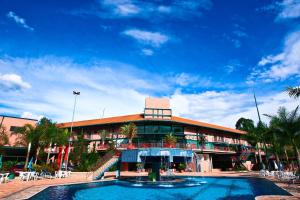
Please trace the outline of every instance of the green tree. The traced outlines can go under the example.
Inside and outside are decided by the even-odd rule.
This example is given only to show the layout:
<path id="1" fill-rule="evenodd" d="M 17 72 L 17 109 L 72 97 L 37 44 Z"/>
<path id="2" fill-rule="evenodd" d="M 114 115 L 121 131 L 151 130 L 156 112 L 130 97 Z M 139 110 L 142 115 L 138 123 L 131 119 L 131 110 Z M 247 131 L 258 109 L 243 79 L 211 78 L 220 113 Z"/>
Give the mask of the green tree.
<path id="1" fill-rule="evenodd" d="M 273 121 L 274 127 L 273 127 L 276 131 L 277 135 L 278 135 L 282 138 L 283 138 L 289 142 L 293 148 L 294 153 L 296 157 L 298 166 L 298 170 L 300 173 L 300 155 L 299 150 L 300 130 L 300 116 L 298 112 L 298 105 L 293 111 L 289 112 L 287 110 L 285 107 L 280 107 L 277 112 L 277 115 L 265 115 L 268 116 L 271 120 L 272 123 Z"/>
<path id="2" fill-rule="evenodd" d="M 235 129 L 242 130 L 248 132 L 252 132 L 254 129 L 255 128 L 253 120 L 244 118 L 240 118 L 236 123 L 235 127 L 237 128 Z"/>
<path id="3" fill-rule="evenodd" d="M 204 134 L 200 134 L 198 137 L 198 141 L 201 147 L 201 151 L 203 152 L 203 149 L 206 143 L 207 139 L 205 135 Z"/>
<path id="4" fill-rule="evenodd" d="M 109 133 L 105 130 L 101 130 L 99 133 L 99 134 L 101 138 L 101 142 L 103 146 L 105 143 L 106 138 Z"/>
<path id="5" fill-rule="evenodd" d="M 1 125 L 0 132 L 0 146 L 8 145 L 9 144 L 9 140 L 8 131 L 7 133 L 6 127 L 2 126 Z"/>
<path id="6" fill-rule="evenodd" d="M 171 145 L 169 146 L 171 147 L 176 145 L 177 138 L 171 133 L 165 136 L 165 141 L 167 145 Z"/>
<path id="7" fill-rule="evenodd" d="M 265 126 L 260 121 L 255 127 L 253 120 L 244 118 L 240 118 L 237 122 L 236 124 L 236 128 L 239 130 L 242 130 L 247 132 L 247 134 L 243 135 L 242 134 L 242 138 L 248 141 L 249 143 L 250 144 L 255 147 L 255 148 L 258 153 L 259 158 L 259 162 L 261 166 L 261 168 L 265 168 L 265 167 L 262 160 L 261 151 L 261 145 L 263 141 L 263 135 L 265 131 Z M 255 159 L 257 162 L 256 153 L 255 155 Z"/>
<path id="8" fill-rule="evenodd" d="M 136 136 L 137 132 L 137 128 L 135 124 L 134 123 L 131 123 L 123 125 L 120 129 L 120 133 L 124 135 L 128 138 L 128 143 L 131 144 L 132 144 L 132 141 L 135 136 Z"/>
<path id="9" fill-rule="evenodd" d="M 78 134 L 76 139 L 73 144 L 74 150 L 70 155 L 70 159 L 76 163 L 78 165 L 80 165 L 81 162 L 83 157 L 87 152 L 87 148 L 88 142 L 85 138 L 84 140 L 84 134 L 83 132 Z"/>
<path id="10" fill-rule="evenodd" d="M 291 97 L 298 98 L 300 97 L 300 86 L 296 86 L 298 87 L 289 87 L 285 90 L 287 91 L 289 96 Z"/>
<path id="11" fill-rule="evenodd" d="M 24 168 L 26 169 L 27 167 L 30 154 L 32 143 L 36 142 L 36 132 L 35 127 L 30 124 L 25 124 L 24 126 L 19 128 L 13 133 L 17 135 L 15 146 L 27 146 L 27 152 L 25 164 Z"/>

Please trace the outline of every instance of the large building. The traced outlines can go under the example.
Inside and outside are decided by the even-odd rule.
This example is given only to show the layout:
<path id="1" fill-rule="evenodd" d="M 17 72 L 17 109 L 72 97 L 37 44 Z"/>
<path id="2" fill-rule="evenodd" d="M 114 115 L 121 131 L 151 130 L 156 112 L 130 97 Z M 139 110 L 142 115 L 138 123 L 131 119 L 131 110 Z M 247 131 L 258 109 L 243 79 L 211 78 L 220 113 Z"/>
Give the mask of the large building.
<path id="1" fill-rule="evenodd" d="M 21 161 L 25 160 L 26 154 L 26 147 L 18 145 L 17 143 L 16 143 L 18 135 L 14 134 L 17 129 L 24 126 L 26 124 L 30 124 L 34 126 L 36 125 L 37 121 L 38 120 L 33 119 L 17 117 L 10 116 L 0 115 L 0 130 L 2 133 L 7 135 L 9 139 L 8 143 L 2 144 L 1 143 L 0 154 L 4 155 L 4 160 L 21 160 Z"/>
<path id="2" fill-rule="evenodd" d="M 207 123 L 184 118 L 172 115 L 170 104 L 168 99 L 164 99 L 146 98 L 145 103 L 145 108 L 143 113 L 98 119 L 63 123 L 59 124 L 60 127 L 69 129 L 73 124 L 73 131 L 77 134 L 84 134 L 85 139 L 89 140 L 89 151 L 94 148 L 98 151 L 102 151 L 108 148 L 109 142 L 113 141 L 117 148 L 121 150 L 124 155 L 130 152 L 136 155 L 140 154 L 146 150 L 148 155 L 155 151 L 164 151 L 164 149 L 172 149 L 173 156 L 168 153 L 164 156 L 172 156 L 171 162 L 178 163 L 185 161 L 183 159 L 192 159 L 195 164 L 192 170 L 204 171 L 202 172 L 210 171 L 214 168 L 219 169 L 228 169 L 233 167 L 233 161 L 236 157 L 253 150 L 251 147 L 242 137 L 246 132 L 235 129 Z M 128 139 L 120 133 L 120 127 L 131 122 L 137 126 L 137 134 L 129 151 L 128 146 Z M 122 170 L 135 170 L 136 163 L 142 161 L 136 158 L 127 163 L 125 158 L 122 162 Z M 170 133 L 176 137 L 176 145 L 171 147 L 166 144 L 165 137 Z M 106 130 L 109 133 L 102 139 L 100 131 Z M 158 156 L 158 160 L 164 155 Z"/>

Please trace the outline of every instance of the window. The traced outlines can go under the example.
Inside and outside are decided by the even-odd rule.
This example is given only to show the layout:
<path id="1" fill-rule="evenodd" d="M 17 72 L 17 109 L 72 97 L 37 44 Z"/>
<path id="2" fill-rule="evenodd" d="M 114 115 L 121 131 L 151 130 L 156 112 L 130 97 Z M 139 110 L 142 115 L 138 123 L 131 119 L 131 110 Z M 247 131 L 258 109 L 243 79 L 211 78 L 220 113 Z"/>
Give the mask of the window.
<path id="1" fill-rule="evenodd" d="M 179 126 L 173 126 L 173 133 L 176 134 L 183 134 L 184 132 L 183 127 Z"/>
<path id="2" fill-rule="evenodd" d="M 160 128 L 160 133 L 164 134 L 168 134 L 172 132 L 172 127 L 170 126 L 165 126 L 161 125 Z"/>
<path id="3" fill-rule="evenodd" d="M 145 134 L 152 134 L 153 132 L 153 126 L 149 125 L 148 125 L 146 126 L 145 127 Z"/>
<path id="4" fill-rule="evenodd" d="M 138 125 L 137 128 L 137 133 L 140 134 L 144 134 L 145 132 L 145 126 L 141 125 Z"/>
<path id="5" fill-rule="evenodd" d="M 22 127 L 15 126 L 11 126 L 10 129 L 11 132 L 16 132 L 17 130 L 18 129 Z"/>

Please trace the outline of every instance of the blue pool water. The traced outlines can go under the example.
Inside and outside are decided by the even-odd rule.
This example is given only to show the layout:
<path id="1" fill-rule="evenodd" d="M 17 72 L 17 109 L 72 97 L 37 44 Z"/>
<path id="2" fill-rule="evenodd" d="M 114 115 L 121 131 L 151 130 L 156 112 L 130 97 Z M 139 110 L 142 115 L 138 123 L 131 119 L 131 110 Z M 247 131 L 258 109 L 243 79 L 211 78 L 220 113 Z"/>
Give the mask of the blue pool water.
<path id="1" fill-rule="evenodd" d="M 141 186 L 141 184 L 137 184 L 121 181 L 114 181 L 72 185 L 64 186 L 56 186 L 50 187 L 34 196 L 30 199 L 35 200 L 43 200 L 41 199 L 58 200 L 62 199 L 71 200 L 71 199 L 78 200 L 122 200 L 126 199 L 133 200 L 165 200 L 169 199 L 188 200 L 193 200 L 206 199 L 204 200 L 239 199 L 247 200 L 253 199 L 257 196 L 262 195 L 290 195 L 289 193 L 275 185 L 274 183 L 265 179 L 255 178 L 233 178 L 207 177 L 187 178 L 188 180 L 187 185 L 190 187 L 183 186 L 179 184 L 175 185 L 170 184 Z"/>

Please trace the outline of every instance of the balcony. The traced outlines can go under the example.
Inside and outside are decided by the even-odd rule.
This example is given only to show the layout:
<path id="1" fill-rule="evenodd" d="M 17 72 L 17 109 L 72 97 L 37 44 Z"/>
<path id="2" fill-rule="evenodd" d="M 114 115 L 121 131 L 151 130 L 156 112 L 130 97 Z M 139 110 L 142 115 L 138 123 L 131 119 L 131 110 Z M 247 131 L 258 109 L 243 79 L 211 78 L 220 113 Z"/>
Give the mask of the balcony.
<path id="1" fill-rule="evenodd" d="M 132 149 L 143 148 L 177 148 L 186 149 L 190 149 L 192 148 L 188 148 L 187 144 L 183 143 L 176 143 L 175 145 L 171 145 L 161 142 L 155 142 L 157 143 L 151 142 L 153 143 L 134 143 L 130 145 L 128 144 L 119 144 L 121 145 L 117 148 L 123 149 L 127 149 L 128 148 Z"/>

